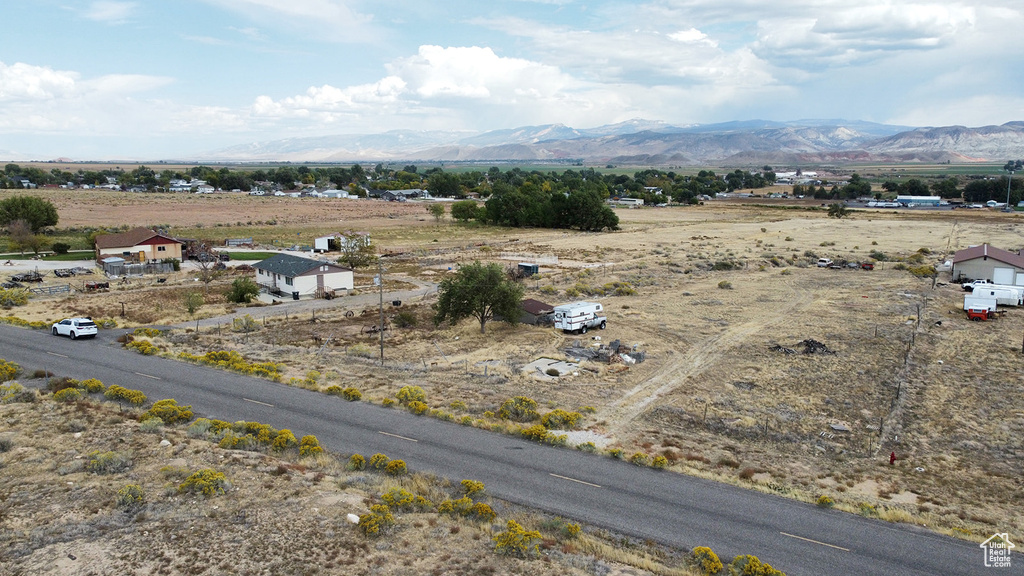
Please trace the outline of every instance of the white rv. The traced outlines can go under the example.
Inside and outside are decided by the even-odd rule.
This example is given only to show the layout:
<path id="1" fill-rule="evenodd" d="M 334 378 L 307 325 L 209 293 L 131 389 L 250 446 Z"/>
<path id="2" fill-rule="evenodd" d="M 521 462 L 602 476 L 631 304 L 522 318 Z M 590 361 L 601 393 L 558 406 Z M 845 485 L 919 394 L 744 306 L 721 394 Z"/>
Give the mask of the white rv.
<path id="1" fill-rule="evenodd" d="M 577 332 L 586 333 L 588 329 L 593 328 L 605 329 L 606 325 L 606 317 L 602 314 L 603 308 L 600 303 L 582 302 L 578 302 L 554 307 L 553 317 L 554 321 L 554 327 L 568 332 Z"/>
<path id="2" fill-rule="evenodd" d="M 980 298 L 994 299 L 998 305 L 1019 306 L 1024 306 L 1024 291 L 1020 288 L 990 285 L 976 285 L 972 292 L 972 296 Z"/>
<path id="3" fill-rule="evenodd" d="M 993 312 L 997 309 L 997 299 L 968 295 L 964 296 L 964 301 L 963 310 L 983 310 Z"/>

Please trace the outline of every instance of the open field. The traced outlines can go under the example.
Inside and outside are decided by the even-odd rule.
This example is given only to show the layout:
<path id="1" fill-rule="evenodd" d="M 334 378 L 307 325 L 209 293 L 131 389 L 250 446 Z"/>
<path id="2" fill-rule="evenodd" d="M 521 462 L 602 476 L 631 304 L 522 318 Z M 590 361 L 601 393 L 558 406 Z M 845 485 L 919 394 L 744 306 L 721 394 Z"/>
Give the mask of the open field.
<path id="1" fill-rule="evenodd" d="M 217 239 L 252 236 L 265 245 L 309 244 L 316 235 L 346 229 L 367 230 L 381 249 L 400 255 L 389 258 L 387 279 L 395 286 L 438 282 L 459 263 L 478 260 L 510 263 L 557 255 L 557 264 L 541 265 L 542 275 L 526 281 L 527 296 L 555 304 L 580 299 L 599 299 L 610 319 L 599 343 L 616 340 L 646 353 L 646 361 L 637 365 L 584 363 L 578 373 L 554 379 L 523 374 L 521 368 L 539 357 L 564 358 L 568 344 L 596 345 L 595 333 L 572 337 L 547 328 L 490 324 L 484 336 L 474 322 L 434 328 L 430 321 L 433 293 L 387 309 L 393 324 L 385 339 L 386 365 L 376 362 L 378 335 L 363 333 L 376 319 L 376 308 L 340 297 L 330 309 L 272 318 L 252 334 L 177 331 L 153 341 L 166 352 L 236 349 L 252 360 L 284 362 L 287 380 L 313 388 L 357 386 L 369 401 L 381 402 L 407 383 L 425 388 L 429 406 L 447 411 L 454 400 L 465 401 L 467 413 L 496 427 L 506 426 L 486 416 L 513 395 L 535 398 L 543 409 L 584 410 L 584 432 L 573 432 L 569 444 L 590 440 L 603 447 L 665 456 L 673 469 L 800 498 L 827 494 L 850 511 L 914 522 L 975 539 L 1024 528 L 1018 505 L 1024 498 L 1024 400 L 1023 311 L 1012 309 L 997 322 L 969 323 L 960 310 L 962 292 L 941 273 L 937 279 L 914 277 L 891 261 L 918 253 L 935 265 L 959 249 L 983 242 L 1011 250 L 1024 246 L 1020 216 L 992 212 L 860 211 L 839 222 L 819 211 L 715 201 L 699 207 L 619 210 L 623 230 L 602 234 L 435 224 L 421 204 L 267 198 L 227 195 L 201 197 L 64 191 L 40 193 L 58 205 L 62 227 L 162 223 L 181 236 Z M 197 287 L 186 271 L 165 283 L 117 287 L 109 293 L 40 300 L 6 312 L 26 319 L 50 320 L 73 312 L 115 317 L 122 301 L 130 301 L 126 325 L 187 323 L 180 293 Z M 863 262 L 873 251 L 886 254 L 873 271 L 818 269 L 813 263 L 819 256 Z M 200 317 L 229 311 L 218 297 L 231 276 L 213 283 Z M 631 284 L 636 295 L 575 297 L 616 281 Z M 802 354 L 802 340 L 822 342 L 833 354 Z M 399 311 L 408 313 L 413 325 L 401 329 L 395 322 Z M 356 284 L 368 284 L 370 271 L 360 271 Z M 889 467 L 888 454 L 894 451 L 900 460 Z"/>

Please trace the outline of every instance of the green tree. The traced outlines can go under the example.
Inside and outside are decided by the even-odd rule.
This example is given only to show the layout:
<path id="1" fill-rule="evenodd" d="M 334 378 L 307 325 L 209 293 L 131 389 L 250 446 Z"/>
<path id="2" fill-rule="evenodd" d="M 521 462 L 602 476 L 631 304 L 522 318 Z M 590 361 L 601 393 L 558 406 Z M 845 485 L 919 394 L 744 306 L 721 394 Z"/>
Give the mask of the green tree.
<path id="1" fill-rule="evenodd" d="M 852 199 L 863 197 L 870 197 L 872 188 L 870 183 L 862 178 L 859 174 L 855 173 L 851 175 L 851 176 L 847 184 L 843 189 L 843 194 L 845 198 Z"/>
<path id="2" fill-rule="evenodd" d="M 473 219 L 480 219 L 486 216 L 486 211 L 481 209 L 475 200 L 462 200 L 452 204 L 451 209 L 451 217 L 461 222 L 466 222 Z"/>
<path id="3" fill-rule="evenodd" d="M 433 196 L 463 198 L 465 194 L 462 189 L 460 177 L 456 174 L 437 171 L 429 175 L 427 187 Z"/>
<path id="4" fill-rule="evenodd" d="M 376 250 L 372 245 L 369 235 L 350 232 L 342 235 L 339 245 L 341 254 L 337 261 L 353 269 L 364 267 L 376 262 L 377 258 Z"/>
<path id="5" fill-rule="evenodd" d="M 440 223 L 441 219 L 443 218 L 445 213 L 445 209 L 443 204 L 435 203 L 431 203 L 427 205 L 427 210 L 434 218 L 436 223 Z"/>
<path id="6" fill-rule="evenodd" d="M 17 220 L 23 220 L 29 225 L 33 233 L 37 233 L 43 228 L 56 225 L 58 221 L 58 215 L 55 206 L 48 201 L 38 197 L 28 196 L 13 196 L 0 202 L 0 226 L 6 226 Z"/>
<path id="7" fill-rule="evenodd" d="M 518 322 L 524 290 L 522 286 L 508 278 L 503 268 L 497 263 L 482 264 L 477 261 L 459 269 L 454 276 L 447 278 L 440 283 L 438 290 L 438 301 L 434 307 L 435 313 L 434 322 L 438 325 L 447 320 L 454 324 L 466 317 L 473 317 L 480 322 L 481 333 L 485 333 L 485 327 L 487 322 L 497 316 L 507 323 L 514 325 Z"/>
<path id="8" fill-rule="evenodd" d="M 830 205 L 828 209 L 828 216 L 831 218 L 835 218 L 840 219 L 845 217 L 849 215 L 849 211 L 843 203 L 839 202 L 835 202 Z"/>
<path id="9" fill-rule="evenodd" d="M 203 295 L 196 291 L 189 291 L 184 294 L 183 299 L 183 303 L 190 316 L 193 317 L 200 307 L 205 303 Z"/>
<path id="10" fill-rule="evenodd" d="M 232 283 L 232 286 L 227 295 L 227 299 L 231 302 L 238 303 L 246 303 L 250 302 L 252 298 L 257 296 L 260 292 L 260 288 L 258 284 L 250 278 L 246 277 L 236 278 Z M 190 314 L 193 313 L 190 309 Z"/>

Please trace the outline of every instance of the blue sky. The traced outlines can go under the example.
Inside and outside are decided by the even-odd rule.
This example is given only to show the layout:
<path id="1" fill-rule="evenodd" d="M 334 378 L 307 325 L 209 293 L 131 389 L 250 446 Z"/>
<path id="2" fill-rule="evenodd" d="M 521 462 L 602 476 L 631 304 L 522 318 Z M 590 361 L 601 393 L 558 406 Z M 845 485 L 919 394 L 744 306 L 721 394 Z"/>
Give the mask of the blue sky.
<path id="1" fill-rule="evenodd" d="M 619 1 L 531 0 L 493 1 L 365 0 L 36 0 L 3 2 L 0 12 L 0 159 L 176 159 L 225 146 L 294 137 L 381 132 L 394 129 L 479 131 L 556 122 L 584 129 L 639 118 L 681 125 L 755 119 L 839 118 L 915 126 L 988 125 L 1024 119 L 1024 53 L 1019 40 L 1024 31 L 1024 4 L 1017 0 L 979 0 L 975 2 L 879 0 L 681 0 Z"/>

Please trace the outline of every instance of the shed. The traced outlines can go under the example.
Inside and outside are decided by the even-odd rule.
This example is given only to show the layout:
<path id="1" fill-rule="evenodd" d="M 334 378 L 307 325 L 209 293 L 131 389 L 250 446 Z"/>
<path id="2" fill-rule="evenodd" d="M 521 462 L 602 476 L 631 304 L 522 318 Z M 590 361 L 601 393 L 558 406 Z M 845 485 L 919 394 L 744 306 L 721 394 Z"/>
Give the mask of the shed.
<path id="1" fill-rule="evenodd" d="M 952 261 L 951 276 L 954 280 L 966 279 L 975 280 L 985 280 L 995 284 L 1024 286 L 1024 255 L 992 247 L 988 243 L 960 250 L 955 253 Z"/>
<path id="2" fill-rule="evenodd" d="M 256 270 L 256 282 L 270 293 L 289 296 L 294 299 L 305 297 L 324 297 L 341 290 L 350 290 L 354 288 L 354 276 L 352 270 L 327 261 L 314 260 L 289 254 L 278 254 L 252 265 Z"/>
<path id="3" fill-rule="evenodd" d="M 554 310 L 553 306 L 534 299 L 523 299 L 521 306 L 522 312 L 520 318 L 520 322 L 533 325 L 542 324 L 550 321 L 550 316 Z"/>

